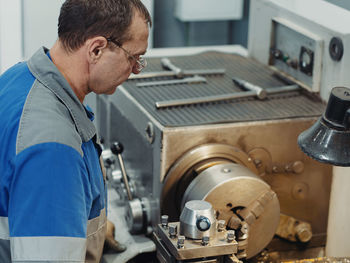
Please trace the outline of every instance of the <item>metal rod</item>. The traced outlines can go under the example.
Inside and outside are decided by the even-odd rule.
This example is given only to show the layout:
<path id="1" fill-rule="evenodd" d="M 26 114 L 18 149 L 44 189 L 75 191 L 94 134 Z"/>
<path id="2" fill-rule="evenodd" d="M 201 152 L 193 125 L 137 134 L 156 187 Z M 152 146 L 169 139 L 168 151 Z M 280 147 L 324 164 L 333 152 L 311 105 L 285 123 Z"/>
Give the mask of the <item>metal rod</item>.
<path id="1" fill-rule="evenodd" d="M 175 77 L 176 73 L 172 71 L 159 71 L 155 72 L 146 72 L 138 74 L 131 74 L 129 78 L 129 80 L 138 79 L 146 79 L 160 77 Z M 201 70 L 185 70 L 183 71 L 183 75 L 184 77 L 188 76 L 201 75 L 221 75 L 225 74 L 226 70 L 224 69 L 203 69 Z"/>
<path id="2" fill-rule="evenodd" d="M 245 92 L 238 92 L 211 96 L 207 96 L 194 98 L 184 99 L 173 100 L 161 101 L 156 102 L 155 105 L 157 109 L 176 106 L 192 105 L 195 104 L 214 102 L 241 98 L 252 97 L 257 95 L 256 91 L 247 91 Z M 289 86 L 285 86 L 273 88 L 269 88 L 265 89 L 268 94 L 274 94 L 279 93 L 299 90 L 300 89 L 298 85 L 287 85 Z"/>
<path id="3" fill-rule="evenodd" d="M 253 84 L 247 81 L 243 80 L 239 78 L 233 77 L 232 79 L 235 84 L 241 87 L 246 90 L 253 91 L 257 92 L 256 93 L 257 98 L 263 100 L 261 99 L 265 99 L 267 97 L 267 93 L 266 90 L 259 86 Z"/>
<path id="4" fill-rule="evenodd" d="M 129 185 L 124 164 L 121 154 L 117 154 L 119 163 L 121 170 L 124 183 L 126 188 L 128 198 L 131 202 L 132 198 L 133 200 Z"/>
<path id="5" fill-rule="evenodd" d="M 287 92 L 300 90 L 300 87 L 299 86 L 295 84 L 296 85 L 291 85 L 283 86 L 272 88 L 267 88 L 265 89 L 268 94 L 272 94 L 284 92 Z"/>
<path id="6" fill-rule="evenodd" d="M 213 102 L 227 100 L 239 98 L 251 97 L 256 95 L 256 91 L 249 91 L 245 92 L 241 92 L 226 94 L 210 96 L 199 97 L 195 98 L 183 99 L 174 100 L 160 101 L 156 102 L 156 107 L 157 109 L 166 107 L 177 106 L 189 105 L 203 103 Z"/>
<path id="7" fill-rule="evenodd" d="M 195 76 L 182 79 L 163 80 L 156 81 L 146 82 L 137 83 L 136 86 L 140 88 L 140 87 L 144 87 L 157 86 L 163 85 L 182 84 L 191 84 L 202 83 L 206 83 L 206 78 L 197 75 Z"/>

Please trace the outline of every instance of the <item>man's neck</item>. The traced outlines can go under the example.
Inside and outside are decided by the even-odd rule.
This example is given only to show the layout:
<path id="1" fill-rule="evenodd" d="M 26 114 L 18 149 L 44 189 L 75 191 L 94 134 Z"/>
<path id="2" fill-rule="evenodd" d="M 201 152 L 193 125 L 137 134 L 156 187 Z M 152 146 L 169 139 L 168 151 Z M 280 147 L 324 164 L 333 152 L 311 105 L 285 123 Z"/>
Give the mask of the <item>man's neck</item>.
<path id="1" fill-rule="evenodd" d="M 85 97 L 89 92 L 87 83 L 88 83 L 87 77 L 88 75 L 88 67 L 84 58 L 83 50 L 79 49 L 76 51 L 69 52 L 64 49 L 60 41 L 58 39 L 50 50 L 50 54 L 53 62 L 69 84 L 82 104 Z"/>

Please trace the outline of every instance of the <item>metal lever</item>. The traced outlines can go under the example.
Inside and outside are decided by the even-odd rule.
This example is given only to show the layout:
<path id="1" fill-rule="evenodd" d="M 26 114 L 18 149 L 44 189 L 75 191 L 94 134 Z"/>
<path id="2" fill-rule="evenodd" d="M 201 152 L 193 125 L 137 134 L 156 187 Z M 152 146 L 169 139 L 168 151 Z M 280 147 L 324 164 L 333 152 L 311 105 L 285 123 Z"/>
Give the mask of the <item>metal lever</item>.
<path id="1" fill-rule="evenodd" d="M 138 74 L 131 74 L 128 80 L 141 79 L 146 79 L 160 77 L 175 77 L 176 73 L 172 71 L 158 71 L 156 72 L 145 72 Z M 201 69 L 197 70 L 193 69 L 195 70 L 187 70 L 183 71 L 184 76 L 204 75 L 221 75 L 225 74 L 226 70 L 224 69 Z"/>
<path id="2" fill-rule="evenodd" d="M 193 105 L 194 104 L 213 102 L 228 100 L 242 98 L 251 97 L 256 96 L 256 91 L 247 91 L 245 92 L 239 92 L 210 96 L 200 97 L 184 99 L 173 100 L 161 101 L 156 101 L 155 105 L 157 109 L 175 106 Z M 267 88 L 265 89 L 267 93 L 268 94 L 272 94 L 299 90 L 299 86 L 297 85 L 287 85 L 289 86 L 284 86 L 273 88 Z"/>
<path id="3" fill-rule="evenodd" d="M 189 84 L 204 83 L 206 82 L 206 78 L 196 75 L 194 76 L 181 79 L 163 80 L 156 81 L 146 82 L 137 83 L 136 86 L 138 87 L 142 87 L 159 86 L 163 85 L 182 84 Z"/>
<path id="4" fill-rule="evenodd" d="M 188 76 L 188 77 L 196 75 L 221 75 L 225 74 L 226 70 L 224 69 L 206 69 L 182 70 L 181 68 L 177 67 L 167 58 L 162 58 L 161 60 L 161 64 L 163 68 L 167 70 L 168 71 L 149 72 L 145 72 L 138 74 L 131 74 L 129 78 L 129 80 L 136 79 L 146 79 L 158 77 L 171 77 L 182 78 Z"/>
<path id="5" fill-rule="evenodd" d="M 161 64 L 164 69 L 171 71 L 175 73 L 175 77 L 178 78 L 182 78 L 184 77 L 184 73 L 182 69 L 177 67 L 167 58 L 162 58 L 161 60 Z"/>
<path id="6" fill-rule="evenodd" d="M 234 77 L 232 79 L 234 83 L 246 90 L 251 91 L 255 91 L 256 93 L 257 98 L 263 100 L 261 99 L 265 99 L 267 96 L 267 91 L 262 88 L 247 81 Z"/>
<path id="7" fill-rule="evenodd" d="M 116 156 L 117 154 L 118 159 L 122 174 L 123 181 L 125 185 L 128 197 L 128 198 L 131 202 L 132 198 L 133 200 L 132 196 L 126 172 L 123 160 L 121 154 L 123 151 L 123 146 L 121 143 L 117 142 L 116 142 L 112 144 L 111 148 L 112 154 L 113 152 Z"/>

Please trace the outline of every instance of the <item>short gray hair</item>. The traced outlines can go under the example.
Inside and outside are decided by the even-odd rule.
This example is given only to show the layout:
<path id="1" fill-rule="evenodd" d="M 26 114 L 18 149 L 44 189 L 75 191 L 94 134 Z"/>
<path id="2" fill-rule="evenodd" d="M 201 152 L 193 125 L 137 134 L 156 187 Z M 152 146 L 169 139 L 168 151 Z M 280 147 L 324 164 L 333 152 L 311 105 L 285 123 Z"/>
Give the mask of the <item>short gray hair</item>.
<path id="1" fill-rule="evenodd" d="M 115 40 L 122 44 L 124 42 L 129 38 L 127 30 L 131 23 L 135 11 L 137 11 L 144 17 L 146 22 L 151 26 L 152 24 L 150 15 L 147 9 L 140 0 L 66 0 L 61 7 L 58 23 L 58 36 L 65 49 L 72 51 L 76 50 L 84 44 L 87 39 L 97 36 L 104 36 Z"/>

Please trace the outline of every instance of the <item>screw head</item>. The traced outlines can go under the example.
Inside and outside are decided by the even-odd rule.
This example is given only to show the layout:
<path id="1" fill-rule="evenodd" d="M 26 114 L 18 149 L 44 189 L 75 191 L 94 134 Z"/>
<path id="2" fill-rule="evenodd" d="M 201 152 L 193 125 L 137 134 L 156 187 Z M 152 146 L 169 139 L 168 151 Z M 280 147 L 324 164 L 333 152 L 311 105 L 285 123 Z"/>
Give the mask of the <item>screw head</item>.
<path id="1" fill-rule="evenodd" d="M 168 226 L 168 217 L 169 219 L 168 215 L 162 215 L 161 218 L 161 223 L 163 228 L 167 228 Z"/>
<path id="2" fill-rule="evenodd" d="M 226 221 L 224 220 L 219 220 L 218 223 L 218 231 L 220 232 L 224 230 L 225 228 Z"/>
<path id="3" fill-rule="evenodd" d="M 202 239 L 202 245 L 205 246 L 209 244 L 210 237 L 208 236 L 203 236 Z"/>
<path id="4" fill-rule="evenodd" d="M 178 243 L 183 244 L 184 244 L 185 240 L 185 236 L 181 235 L 179 235 L 178 238 Z"/>
<path id="5" fill-rule="evenodd" d="M 227 233 L 227 242 L 231 242 L 235 240 L 235 231 L 233 230 L 228 230 Z"/>
<path id="6" fill-rule="evenodd" d="M 179 235 L 178 238 L 177 244 L 178 248 L 183 248 L 184 246 L 185 240 L 185 236 L 181 235 Z"/>
<path id="7" fill-rule="evenodd" d="M 169 236 L 172 238 L 176 237 L 177 233 L 177 225 L 175 225 L 171 224 L 170 226 L 169 224 Z"/>

